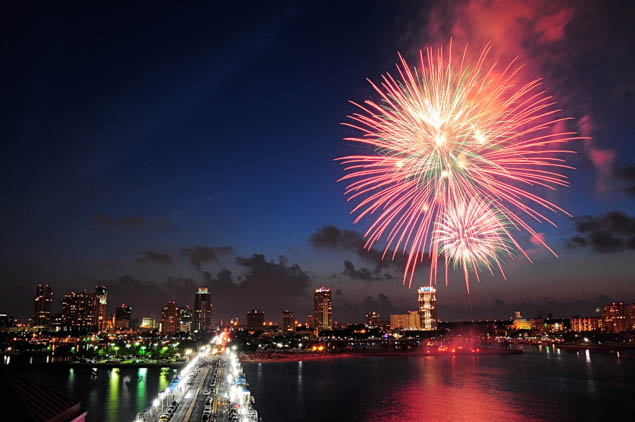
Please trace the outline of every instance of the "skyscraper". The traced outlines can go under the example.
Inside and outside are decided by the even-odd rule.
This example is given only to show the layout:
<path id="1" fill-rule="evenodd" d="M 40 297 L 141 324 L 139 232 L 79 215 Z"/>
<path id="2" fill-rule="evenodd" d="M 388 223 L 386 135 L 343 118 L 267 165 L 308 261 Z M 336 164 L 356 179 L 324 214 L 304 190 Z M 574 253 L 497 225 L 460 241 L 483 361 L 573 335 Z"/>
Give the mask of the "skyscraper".
<path id="1" fill-rule="evenodd" d="M 365 314 L 365 325 L 369 328 L 377 328 L 379 325 L 380 319 L 380 315 L 378 312 L 372 311 Z"/>
<path id="2" fill-rule="evenodd" d="M 73 331 L 80 331 L 91 332 L 96 331 L 97 326 L 97 322 L 95 313 L 96 309 L 96 296 L 84 290 L 78 293 L 72 292 L 64 296 L 62 303 L 62 323 L 66 330 Z"/>
<path id="3" fill-rule="evenodd" d="M 125 304 L 120 305 L 122 306 L 117 307 L 115 315 L 116 319 L 116 327 L 120 329 L 127 329 L 131 327 L 130 323 L 131 319 L 132 308 Z"/>
<path id="4" fill-rule="evenodd" d="M 438 319 L 437 318 L 436 289 L 426 286 L 418 289 L 418 298 L 419 310 L 421 321 L 421 329 L 429 331 L 438 329 L 437 328 Z"/>
<path id="5" fill-rule="evenodd" d="M 96 302 L 96 308 L 97 328 L 100 331 L 105 331 L 108 325 L 107 308 L 107 298 L 108 294 L 107 290 L 105 286 L 96 286 L 95 290 Z"/>
<path id="6" fill-rule="evenodd" d="M 604 306 L 603 311 L 604 328 L 611 333 L 617 333 L 629 330 L 629 325 L 627 319 L 627 307 L 621 302 L 613 302 L 609 305 Z"/>
<path id="7" fill-rule="evenodd" d="M 180 309 L 176 306 L 175 301 L 169 301 L 167 305 L 163 307 L 161 317 L 161 333 L 165 335 L 172 335 L 178 333 L 180 330 Z"/>
<path id="8" fill-rule="evenodd" d="M 200 332 L 207 332 L 212 330 L 215 324 L 213 306 L 211 302 L 211 296 L 207 288 L 200 287 L 195 295 L 195 302 L 193 324 L 194 330 Z"/>
<path id="9" fill-rule="evenodd" d="M 290 332 L 294 332 L 295 330 L 295 314 L 287 309 L 285 309 L 281 314 L 281 331 L 284 333 Z"/>
<path id="10" fill-rule="evenodd" d="M 36 326 L 46 326 L 50 320 L 51 312 L 52 298 L 53 294 L 52 289 L 48 284 L 44 285 L 39 283 L 36 289 L 36 295 L 34 301 L 34 307 L 33 324 Z"/>
<path id="11" fill-rule="evenodd" d="M 193 312 L 191 308 L 187 305 L 180 308 L 180 325 L 179 332 L 190 333 L 192 329 L 193 319 Z"/>
<path id="12" fill-rule="evenodd" d="M 323 286 L 322 287 L 315 289 L 314 298 L 314 309 L 315 327 L 318 331 L 329 330 L 333 329 L 332 318 L 332 302 L 331 289 Z"/>
<path id="13" fill-rule="evenodd" d="M 263 330 L 264 313 L 256 309 L 251 309 L 247 314 L 247 326 L 248 330 L 256 331 Z"/>

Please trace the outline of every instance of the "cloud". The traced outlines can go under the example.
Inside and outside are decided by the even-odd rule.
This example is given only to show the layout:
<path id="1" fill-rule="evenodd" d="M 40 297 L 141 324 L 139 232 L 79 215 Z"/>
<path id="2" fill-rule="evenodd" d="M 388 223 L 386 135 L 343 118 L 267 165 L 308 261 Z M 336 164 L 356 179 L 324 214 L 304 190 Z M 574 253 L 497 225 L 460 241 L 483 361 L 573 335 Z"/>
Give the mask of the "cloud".
<path id="1" fill-rule="evenodd" d="M 569 116 L 580 117 L 577 129 L 581 137 L 591 137 L 595 120 L 590 112 L 595 95 L 592 91 L 596 87 L 589 85 L 585 71 L 588 66 L 588 57 L 600 52 L 606 53 L 607 47 L 617 35 L 611 27 L 611 15 L 598 3 L 588 2 L 584 3 L 567 1 L 555 2 L 548 0 L 522 1 L 494 0 L 450 0 L 433 4 L 430 8 L 421 7 L 417 4 L 402 15 L 399 27 L 405 44 L 409 46 L 409 55 L 415 56 L 420 49 L 430 46 L 446 46 L 452 38 L 455 54 L 462 54 L 465 45 L 469 45 L 468 57 L 473 61 L 487 43 L 491 43 L 493 50 L 489 60 L 498 59 L 502 66 L 516 58 L 523 67 L 517 76 L 527 81 L 544 76 L 543 82 Z M 593 165 L 597 176 L 596 191 L 603 192 L 610 190 L 611 165 L 616 156 L 615 150 L 600 146 L 597 140 L 590 139 L 583 142 L 581 148 Z M 601 31 L 590 32 L 588 21 L 593 20 L 595 28 L 606 28 Z M 582 36 L 591 33 L 595 36 Z"/>
<path id="2" fill-rule="evenodd" d="M 146 226 L 150 224 L 146 218 L 140 216 L 122 217 L 117 219 L 113 219 L 103 214 L 95 213 L 88 216 L 94 222 L 101 224 L 105 226 L 114 227 L 126 228 L 133 227 Z"/>
<path id="3" fill-rule="evenodd" d="M 223 269 L 213 276 L 208 272 L 203 272 L 206 279 L 205 285 L 209 287 L 214 297 L 222 298 L 222 301 L 215 301 L 219 313 L 223 315 L 237 315 L 242 316 L 249 309 L 256 307 L 271 315 L 272 313 L 276 316 L 266 318 L 277 319 L 281 310 L 286 307 L 290 308 L 310 310 L 312 297 L 309 291 L 311 283 L 311 278 L 298 264 L 289 264 L 287 258 L 283 256 L 279 256 L 277 261 L 267 260 L 263 254 L 255 254 L 250 257 L 237 257 L 236 262 L 244 271 L 241 277 L 234 277 L 231 271 L 227 269 Z M 240 303 L 242 308 L 236 309 L 235 303 Z"/>
<path id="4" fill-rule="evenodd" d="M 349 260 L 344 260 L 344 270 L 341 274 L 354 280 L 360 280 L 369 281 L 379 279 L 368 269 L 363 267 L 359 269 L 356 269 L 354 264 Z"/>
<path id="5" fill-rule="evenodd" d="M 328 225 L 320 228 L 310 236 L 310 242 L 314 247 L 318 248 L 338 250 L 354 252 L 364 261 L 374 266 L 373 270 L 375 274 L 379 273 L 383 270 L 397 270 L 402 271 L 405 267 L 407 262 L 408 256 L 401 253 L 396 254 L 394 260 L 392 258 L 392 253 L 390 250 L 382 260 L 383 251 L 379 251 L 375 249 L 368 249 L 364 248 L 365 242 L 361 234 L 354 230 L 340 229 L 332 225 Z M 428 258 L 423 261 L 429 263 Z"/>
<path id="6" fill-rule="evenodd" d="M 184 248 L 181 252 L 182 255 L 188 258 L 192 267 L 201 272 L 203 263 L 208 262 L 218 262 L 219 255 L 226 255 L 232 253 L 233 249 L 229 246 L 212 247 L 196 245 L 188 248 Z"/>
<path id="7" fill-rule="evenodd" d="M 632 195 L 635 195 L 635 164 L 626 167 L 618 168 L 614 170 L 614 175 L 618 180 L 622 182 L 626 185 L 624 191 Z"/>
<path id="8" fill-rule="evenodd" d="M 136 263 L 150 263 L 171 264 L 172 260 L 170 255 L 163 253 L 146 250 L 138 252 L 138 256 L 134 259 Z"/>
<path id="9" fill-rule="evenodd" d="M 567 246 L 571 248 L 580 247 L 591 247 L 594 252 L 603 253 L 610 253 L 635 249 L 635 218 L 627 215 L 619 211 L 610 211 L 599 217 L 585 216 L 575 218 L 576 234 L 567 242 Z"/>

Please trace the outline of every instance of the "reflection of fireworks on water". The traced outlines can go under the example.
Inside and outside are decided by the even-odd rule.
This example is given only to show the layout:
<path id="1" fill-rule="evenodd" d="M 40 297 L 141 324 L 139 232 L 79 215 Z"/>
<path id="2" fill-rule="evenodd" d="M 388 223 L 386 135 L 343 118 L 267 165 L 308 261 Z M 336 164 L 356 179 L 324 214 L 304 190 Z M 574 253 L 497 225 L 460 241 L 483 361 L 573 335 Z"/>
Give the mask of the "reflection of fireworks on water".
<path id="1" fill-rule="evenodd" d="M 520 68 L 512 64 L 502 69 L 487 63 L 488 46 L 474 63 L 469 63 L 466 49 L 458 60 L 453 57 L 451 51 L 446 56 L 441 49 L 421 52 L 417 68 L 410 68 L 401 56 L 397 66 L 398 78 L 386 73 L 379 85 L 370 82 L 382 100 L 378 103 L 368 100 L 361 104 L 353 103 L 361 110 L 348 117 L 353 121 L 344 124 L 361 132 L 362 136 L 345 139 L 372 146 L 376 152 L 371 155 L 356 155 L 339 158 L 348 173 L 341 179 L 349 182 L 346 193 L 350 200 L 359 201 L 352 212 L 359 213 L 355 222 L 372 215 L 374 220 L 365 234 L 368 249 L 384 235 L 386 240 L 385 256 L 390 248 L 394 248 L 392 259 L 399 250 L 408 255 L 403 281 L 411 285 L 416 266 L 429 254 L 431 261 L 430 283 L 436 279 L 439 254 L 451 254 L 445 258 L 473 271 L 491 262 L 491 254 L 484 260 L 476 254 L 468 262 L 460 255 L 452 255 L 452 248 L 435 238 L 434 227 L 444 219 L 461 212 L 458 208 L 476 199 L 483 202 L 473 208 L 491 210 L 487 220 L 499 218 L 506 242 L 532 261 L 510 232 L 524 230 L 555 254 L 525 219 L 556 225 L 545 213 L 567 212 L 528 189 L 536 186 L 553 190 L 559 186 L 568 186 L 567 178 L 558 171 L 573 168 L 566 165 L 561 155 L 572 152 L 563 148 L 562 144 L 581 137 L 559 128 L 567 118 L 558 118 L 554 100 L 540 89 L 540 79 L 519 86 L 517 73 Z"/>
<path id="2" fill-rule="evenodd" d="M 503 219 L 495 214 L 483 201 L 472 199 L 468 204 L 458 203 L 448 208 L 435 224 L 432 236 L 434 242 L 440 245 L 438 249 L 441 255 L 445 256 L 446 280 L 448 263 L 452 263 L 454 267 L 461 267 L 464 272 L 466 286 L 469 293 L 468 274 L 471 269 L 479 279 L 478 268 L 486 268 L 493 274 L 492 266 L 497 266 L 504 278 L 505 276 L 499 256 L 503 254 L 511 255 L 513 251 L 508 244 L 509 235 L 503 223 Z"/>

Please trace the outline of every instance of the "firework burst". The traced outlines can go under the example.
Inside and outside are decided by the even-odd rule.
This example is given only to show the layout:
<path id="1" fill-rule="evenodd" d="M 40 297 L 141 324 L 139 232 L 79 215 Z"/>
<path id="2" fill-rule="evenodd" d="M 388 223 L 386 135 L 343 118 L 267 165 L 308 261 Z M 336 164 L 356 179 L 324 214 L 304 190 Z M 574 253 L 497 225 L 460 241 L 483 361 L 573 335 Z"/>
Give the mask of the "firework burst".
<path id="1" fill-rule="evenodd" d="M 461 266 L 466 274 L 484 266 L 490 268 L 492 262 L 502 269 L 492 252 L 505 245 L 505 250 L 514 249 L 532 261 L 511 233 L 525 230 L 551 252 L 555 253 L 525 220 L 556 225 L 546 214 L 569 213 L 530 190 L 537 187 L 553 190 L 568 186 L 567 177 L 559 172 L 573 168 L 566 164 L 563 155 L 572 152 L 562 145 L 579 138 L 576 133 L 559 129 L 568 118 L 559 117 L 555 101 L 542 90 L 540 79 L 519 85 L 518 66 L 513 62 L 501 69 L 496 62 L 488 64 L 489 45 L 474 63 L 468 61 L 466 48 L 458 59 L 453 57 L 451 45 L 446 56 L 442 49 L 420 51 L 418 66 L 411 68 L 399 54 L 398 78 L 384 74 L 379 85 L 369 81 L 381 99 L 380 103 L 368 100 L 361 104 L 352 102 L 360 110 L 349 117 L 351 121 L 343 124 L 359 131 L 363 135 L 344 139 L 374 147 L 374 154 L 346 156 L 338 159 L 345 167 L 346 175 L 340 179 L 348 182 L 346 196 L 357 203 L 351 213 L 357 213 L 355 224 L 366 217 L 374 219 L 365 234 L 368 249 L 384 237 L 386 245 L 384 255 L 392 248 L 392 259 L 400 251 L 409 255 L 402 280 L 411 286 L 416 266 L 428 256 L 431 260 L 430 283 L 437 279 L 437 260 L 444 254 L 445 259 Z M 478 237 L 473 245 L 453 243 L 451 229 L 459 220 L 463 226 L 471 221 L 492 228 L 497 235 Z M 466 220 L 461 214 L 468 211 L 472 220 Z"/>

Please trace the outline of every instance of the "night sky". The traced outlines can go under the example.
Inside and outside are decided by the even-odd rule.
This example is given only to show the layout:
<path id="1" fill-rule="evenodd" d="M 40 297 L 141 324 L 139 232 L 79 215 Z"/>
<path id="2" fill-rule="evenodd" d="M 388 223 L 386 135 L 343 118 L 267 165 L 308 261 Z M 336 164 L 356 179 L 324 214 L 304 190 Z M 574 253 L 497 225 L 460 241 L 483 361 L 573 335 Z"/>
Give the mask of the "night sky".
<path id="1" fill-rule="evenodd" d="M 365 311 L 402 312 L 416 307 L 416 287 L 427 282 L 427 267 L 420 268 L 412 291 L 401 285 L 400 264 L 378 261 L 376 253 L 359 250 L 368 220 L 354 226 L 342 183 L 335 182 L 344 172 L 333 159 L 360 149 L 341 140 L 353 132 L 340 124 L 354 109 L 349 100 L 377 99 L 365 78 L 377 80 L 383 72 L 393 72 L 398 50 L 413 61 L 419 49 L 453 42 L 479 50 L 490 40 L 494 55 L 504 61 L 518 56 L 528 75 L 539 78 L 572 120 L 570 128 L 593 139 L 572 144 L 578 153 L 570 159 L 572 187 L 548 195 L 576 218 L 556 217 L 559 228 L 535 225 L 561 257 L 557 259 L 527 241 L 534 265 L 519 258 L 504 265 L 509 279 L 485 275 L 471 289 L 474 318 L 504 318 L 517 308 L 527 315 L 592 315 L 595 307 L 613 300 L 635 301 L 635 80 L 632 73 L 635 66 L 635 7 L 632 2 L 402 2 L 363 2 L 254 2 L 184 7 L 173 2 L 98 6 L 89 2 L 5 6 L 2 15 L 1 117 L 0 310 L 24 319 L 31 311 L 37 281 L 53 285 L 57 312 L 64 293 L 105 283 L 110 292 L 110 312 L 123 301 L 133 307 L 134 317 L 155 313 L 169 300 L 192 305 L 197 285 L 210 286 L 219 317 L 243 316 L 253 306 L 264 310 L 266 319 L 279 320 L 281 309 L 290 308 L 302 321 L 312 306 L 312 288 L 323 284 L 334 288 L 334 319 L 359 321 Z M 453 274 L 448 287 L 438 285 L 439 316 L 446 320 L 471 318 L 462 274 Z"/>

